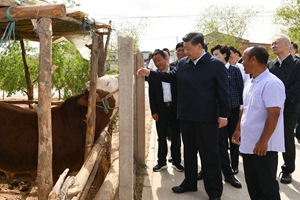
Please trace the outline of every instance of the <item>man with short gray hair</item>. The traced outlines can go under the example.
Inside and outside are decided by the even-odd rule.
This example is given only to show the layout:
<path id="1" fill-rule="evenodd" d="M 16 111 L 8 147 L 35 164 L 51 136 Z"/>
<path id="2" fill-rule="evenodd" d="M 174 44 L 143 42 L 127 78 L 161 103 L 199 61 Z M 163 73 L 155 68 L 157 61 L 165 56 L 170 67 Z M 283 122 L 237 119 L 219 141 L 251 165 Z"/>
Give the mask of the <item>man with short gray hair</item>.
<path id="1" fill-rule="evenodd" d="M 286 92 L 286 98 L 284 108 L 284 125 L 285 147 L 285 153 L 283 153 L 283 157 L 284 163 L 281 167 L 282 169 L 280 182 L 285 184 L 292 183 L 292 178 L 291 174 L 295 171 L 295 156 L 296 156 L 294 136 L 294 129 L 297 122 L 299 108 L 300 98 L 300 59 L 294 59 L 290 52 L 290 48 L 291 42 L 289 38 L 284 35 L 280 35 L 275 38 L 272 43 L 272 50 L 275 55 L 277 55 L 276 59 L 269 62 L 267 66 L 271 73 L 275 75 L 284 83 Z"/>

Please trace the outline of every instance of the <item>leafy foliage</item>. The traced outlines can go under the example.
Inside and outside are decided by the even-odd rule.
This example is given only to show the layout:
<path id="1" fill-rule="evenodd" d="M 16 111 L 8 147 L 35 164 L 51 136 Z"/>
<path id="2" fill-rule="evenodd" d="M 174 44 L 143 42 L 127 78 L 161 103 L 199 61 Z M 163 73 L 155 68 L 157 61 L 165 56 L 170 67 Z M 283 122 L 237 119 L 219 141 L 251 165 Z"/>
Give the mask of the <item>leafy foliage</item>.
<path id="1" fill-rule="evenodd" d="M 219 5 L 211 5 L 208 7 L 204 8 L 200 15 L 199 19 L 197 19 L 195 25 L 195 29 L 200 31 L 205 35 L 213 33 L 220 33 L 221 38 L 215 38 L 209 46 L 213 46 L 217 43 L 221 42 L 225 44 L 234 46 L 238 48 L 240 47 L 242 41 L 241 40 L 247 32 L 249 27 L 251 26 L 251 23 L 256 16 L 258 12 L 254 7 L 244 7 L 237 5 L 223 5 L 217 4 Z"/>
<path id="2" fill-rule="evenodd" d="M 284 1 L 283 5 L 276 10 L 275 20 L 274 20 L 276 24 L 283 25 L 282 32 L 289 36 L 291 40 L 299 44 L 300 42 L 300 0 L 287 0 L 289 1 Z"/>
<path id="3" fill-rule="evenodd" d="M 85 83 L 89 80 L 90 72 L 90 62 L 82 58 L 81 54 L 77 50 L 70 42 L 63 42 L 61 43 L 52 45 L 52 64 L 58 66 L 52 77 L 52 88 L 59 91 L 61 100 L 61 98 L 65 99 L 73 95 L 81 93 L 85 87 Z M 16 43 L 15 44 L 12 49 L 3 49 L 0 54 L 0 89 L 7 92 L 7 96 L 11 96 L 20 90 L 23 94 L 27 93 L 27 89 L 22 54 L 20 44 Z M 31 77 L 36 87 L 38 83 L 39 55 L 36 47 L 31 46 L 27 41 L 25 47 L 27 55 L 27 60 Z"/>
<path id="4" fill-rule="evenodd" d="M 142 35 L 143 35 L 145 30 L 149 24 L 149 22 L 148 18 L 142 18 L 138 21 L 129 21 L 117 22 L 118 27 L 116 31 L 112 33 L 111 40 L 111 44 L 110 42 L 111 48 L 112 50 L 117 51 L 117 37 L 119 36 L 128 37 L 132 37 L 134 42 L 134 52 L 137 52 L 139 46 L 141 41 Z"/>
<path id="5" fill-rule="evenodd" d="M 133 20 L 131 21 L 122 21 L 124 22 L 119 21 L 113 24 L 112 26 L 113 28 L 111 33 L 109 47 L 107 50 L 107 62 L 108 68 L 106 72 L 107 73 L 118 73 L 118 69 L 114 71 L 111 71 L 111 65 L 119 65 L 117 57 L 118 47 L 118 36 L 127 37 L 131 37 L 133 38 L 134 52 L 136 53 L 140 44 L 143 35 L 145 30 L 150 23 L 149 22 L 148 18 L 143 18 L 138 21 Z"/>
<path id="6" fill-rule="evenodd" d="M 53 65 L 59 66 L 54 73 L 52 79 L 52 88 L 58 90 L 59 92 L 63 91 L 62 98 L 65 99 L 73 95 L 81 93 L 85 86 L 85 83 L 89 80 L 90 72 L 90 61 L 83 59 L 81 55 L 73 45 L 69 42 L 64 42 L 57 44 L 53 44 L 52 49 L 53 55 L 52 59 Z"/>
<path id="7" fill-rule="evenodd" d="M 20 45 L 19 43 L 15 43 L 10 50 L 6 48 L 1 50 L 0 57 L 0 63 L 1 61 L 0 70 L 0 89 L 8 93 L 7 96 L 10 96 L 21 90 L 22 94 L 26 94 L 27 90 L 25 75 L 24 67 Z M 37 52 L 37 48 L 28 45 L 28 42 L 26 42 L 25 49 L 28 56 L 27 61 L 32 80 L 37 79 L 38 73 L 38 67 L 39 65 L 38 60 L 39 58 Z"/>
<path id="8" fill-rule="evenodd" d="M 67 8 L 71 8 L 78 7 L 81 5 L 75 2 L 77 1 L 73 0 L 53 0 L 51 1 L 55 4 L 61 2 L 65 4 Z"/>

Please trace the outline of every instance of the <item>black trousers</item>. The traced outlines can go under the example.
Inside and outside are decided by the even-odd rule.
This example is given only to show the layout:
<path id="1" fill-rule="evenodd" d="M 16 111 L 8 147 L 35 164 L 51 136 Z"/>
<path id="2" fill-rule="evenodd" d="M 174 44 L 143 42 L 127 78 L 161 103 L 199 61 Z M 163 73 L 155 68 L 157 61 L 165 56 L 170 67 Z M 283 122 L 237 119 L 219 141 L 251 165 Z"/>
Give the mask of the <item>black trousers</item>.
<path id="1" fill-rule="evenodd" d="M 182 136 L 184 147 L 184 156 L 185 174 L 185 178 L 180 186 L 189 189 L 197 189 L 197 172 L 198 168 L 197 157 L 198 148 L 200 153 L 201 163 L 204 177 L 204 186 L 207 193 L 209 197 L 221 197 L 223 188 L 221 171 L 219 150 L 218 143 L 219 138 L 218 131 L 218 124 L 217 120 L 213 121 L 202 122 L 194 121 L 181 120 Z"/>
<path id="2" fill-rule="evenodd" d="M 239 161 L 239 146 L 231 142 L 231 138 L 234 132 L 239 119 L 239 116 L 240 108 L 238 107 L 231 109 L 230 115 L 228 118 L 228 122 L 227 126 L 229 138 L 230 147 L 230 151 L 231 167 L 234 169 L 238 169 Z"/>
<path id="3" fill-rule="evenodd" d="M 158 136 L 158 164 L 163 165 L 167 164 L 166 163 L 166 159 L 168 150 L 167 145 L 167 135 L 169 127 L 171 128 L 172 135 L 171 140 L 171 155 L 173 160 L 173 164 L 180 164 L 181 162 L 181 156 L 180 149 L 181 145 L 180 130 L 180 122 L 177 118 L 176 113 L 173 108 L 172 106 L 166 106 L 165 109 L 166 110 L 165 115 L 165 119 L 160 116 L 158 121 L 156 121 L 156 128 Z"/>
<path id="4" fill-rule="evenodd" d="M 252 200 L 280 200 L 279 185 L 276 179 L 277 168 L 278 162 L 278 152 L 267 152 L 266 156 L 258 156 L 255 154 L 243 154 L 243 162 L 245 177 L 249 195 Z"/>
<path id="5" fill-rule="evenodd" d="M 283 153 L 283 157 L 284 163 L 281 167 L 283 171 L 290 173 L 293 173 L 295 169 L 296 150 L 295 149 L 294 130 L 297 121 L 298 115 L 298 113 L 290 112 L 284 112 L 284 129 L 285 149 L 285 153 Z"/>
<path id="6" fill-rule="evenodd" d="M 223 127 L 219 129 L 219 143 L 218 141 L 219 149 L 220 159 L 221 163 L 221 167 L 223 174 L 225 178 L 230 178 L 230 176 L 234 174 L 233 173 L 230 163 L 230 161 L 228 151 L 228 131 L 227 127 Z"/>
<path id="7" fill-rule="evenodd" d="M 295 135 L 298 140 L 300 140 L 300 110 L 299 110 L 297 123 L 296 128 L 296 130 Z"/>

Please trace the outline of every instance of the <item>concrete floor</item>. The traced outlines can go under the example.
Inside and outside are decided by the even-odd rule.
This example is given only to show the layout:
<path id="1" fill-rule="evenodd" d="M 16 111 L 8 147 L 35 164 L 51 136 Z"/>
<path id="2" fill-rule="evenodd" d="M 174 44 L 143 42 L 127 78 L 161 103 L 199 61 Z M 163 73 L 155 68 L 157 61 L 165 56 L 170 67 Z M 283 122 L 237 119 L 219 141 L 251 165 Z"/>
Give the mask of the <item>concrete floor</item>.
<path id="1" fill-rule="evenodd" d="M 181 194 L 177 194 L 172 192 L 171 188 L 180 184 L 184 178 L 184 172 L 178 172 L 172 168 L 170 163 L 168 163 L 168 168 L 159 172 L 153 172 L 152 169 L 155 164 L 156 166 L 157 156 L 157 136 L 155 127 L 155 123 L 152 123 L 152 129 L 151 133 L 149 149 L 149 153 L 147 159 L 147 168 L 148 176 L 145 177 L 144 184 L 142 200 L 166 200 L 170 199 L 175 200 L 202 200 L 209 199 L 204 189 L 203 181 L 198 181 L 198 192 L 189 192 Z M 279 183 L 280 188 L 281 200 L 293 200 L 300 199 L 300 145 L 295 140 L 296 144 L 296 152 L 297 156 L 296 161 L 296 169 L 292 176 L 293 176 L 293 182 L 287 185 Z M 244 177 L 244 173 L 242 165 L 242 158 L 240 158 L 240 166 L 239 168 L 240 172 L 236 176 L 240 181 L 242 185 L 241 189 L 234 188 L 228 183 L 222 182 L 224 183 L 222 199 L 225 200 L 243 200 L 250 199 L 248 194 L 246 185 Z M 278 173 L 279 174 L 281 170 L 280 166 L 281 166 L 283 162 L 281 154 L 279 154 Z M 276 179 L 279 181 L 279 177 Z"/>

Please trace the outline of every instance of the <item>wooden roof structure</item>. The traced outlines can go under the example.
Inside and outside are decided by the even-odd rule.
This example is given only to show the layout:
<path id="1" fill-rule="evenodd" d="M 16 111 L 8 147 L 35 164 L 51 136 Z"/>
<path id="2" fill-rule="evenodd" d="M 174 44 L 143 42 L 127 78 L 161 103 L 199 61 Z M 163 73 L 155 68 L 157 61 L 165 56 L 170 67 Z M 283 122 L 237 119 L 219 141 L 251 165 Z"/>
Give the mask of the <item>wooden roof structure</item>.
<path id="1" fill-rule="evenodd" d="M 59 16 L 55 18 L 52 17 L 52 31 L 53 39 L 52 37 L 53 42 L 54 42 L 66 35 L 83 34 L 89 34 L 90 29 L 92 29 L 101 35 L 109 35 L 112 27 L 108 24 L 98 23 L 93 20 L 88 18 L 88 15 L 80 11 L 75 11 L 77 12 L 68 13 L 64 16 Z M 39 41 L 39 38 L 36 32 L 35 28 L 31 19 L 19 19 L 15 21 L 15 39 L 17 40 L 26 39 L 32 41 Z M 0 7 L 0 17 L 3 12 L 4 18 L 0 18 L 0 38 L 3 35 L 9 22 L 5 15 L 6 10 L 10 7 Z M 24 9 L 29 6 L 17 6 L 19 7 L 12 7 L 15 8 L 15 13 L 20 11 L 16 9 Z M 12 13 L 13 8 L 11 11 L 11 16 L 13 20 L 16 14 Z M 36 6 L 39 11 L 41 11 L 43 7 L 39 6 Z M 37 18 L 38 18 L 38 13 L 36 13 Z"/>

